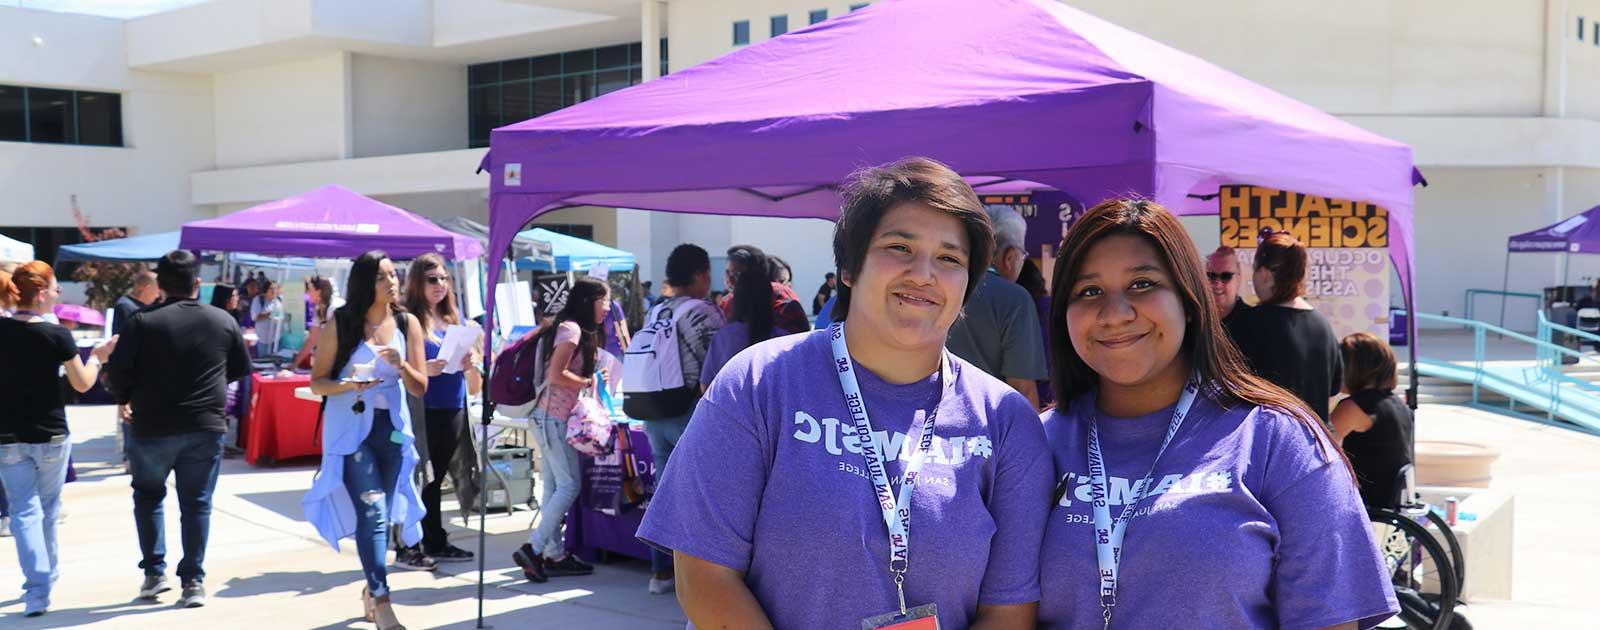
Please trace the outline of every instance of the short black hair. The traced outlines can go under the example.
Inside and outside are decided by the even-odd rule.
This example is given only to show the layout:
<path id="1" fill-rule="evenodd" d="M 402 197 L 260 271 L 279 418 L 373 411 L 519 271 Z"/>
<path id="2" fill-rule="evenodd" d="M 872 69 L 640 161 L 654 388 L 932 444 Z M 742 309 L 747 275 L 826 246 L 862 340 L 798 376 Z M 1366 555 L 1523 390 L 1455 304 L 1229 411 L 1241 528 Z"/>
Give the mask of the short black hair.
<path id="1" fill-rule="evenodd" d="M 666 267 L 666 283 L 671 286 L 679 288 L 687 287 L 693 284 L 695 276 L 702 272 L 709 273 L 710 269 L 710 260 L 708 252 L 704 249 L 696 245 L 686 243 L 675 247 L 668 257 Z"/>
<path id="2" fill-rule="evenodd" d="M 156 266 L 157 285 L 169 298 L 189 296 L 199 283 L 199 260 L 193 253 L 182 249 L 171 251 L 159 259 Z"/>
<path id="3" fill-rule="evenodd" d="M 965 230 L 969 244 L 968 274 L 969 280 L 963 299 L 970 299 L 989 265 L 994 245 L 994 234 L 990 217 L 973 190 L 958 173 L 943 163 L 924 157 L 908 157 L 886 165 L 863 169 L 853 174 L 843 194 L 844 202 L 833 236 L 833 250 L 836 268 L 844 279 L 852 282 L 860 273 L 872 238 L 883 217 L 902 203 L 920 203 L 956 218 Z M 851 287 L 843 281 L 837 289 L 835 306 L 829 315 L 834 322 L 846 319 L 851 297 Z"/>
<path id="4" fill-rule="evenodd" d="M 825 275 L 825 280 L 830 279 L 834 279 L 837 275 L 833 272 L 827 272 Z"/>

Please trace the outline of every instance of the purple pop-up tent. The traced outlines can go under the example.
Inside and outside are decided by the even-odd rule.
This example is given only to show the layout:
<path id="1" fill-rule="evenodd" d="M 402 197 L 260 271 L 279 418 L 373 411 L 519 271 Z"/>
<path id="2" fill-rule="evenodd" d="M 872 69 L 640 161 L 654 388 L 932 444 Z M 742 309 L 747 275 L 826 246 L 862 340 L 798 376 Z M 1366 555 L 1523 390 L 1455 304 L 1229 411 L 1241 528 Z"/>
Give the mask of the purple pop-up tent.
<path id="1" fill-rule="evenodd" d="M 1600 205 L 1578 214 L 1551 225 L 1508 237 L 1508 246 L 1503 278 L 1502 294 L 1508 290 L 1510 254 L 1515 253 L 1564 253 L 1562 264 L 1562 286 L 1567 285 L 1571 254 L 1600 254 Z M 1503 327 L 1505 316 L 1505 296 L 1501 297 L 1500 323 Z"/>
<path id="2" fill-rule="evenodd" d="M 491 253 L 500 254 L 530 219 L 564 206 L 593 205 L 728 215 L 835 218 L 840 204 L 836 186 L 853 169 L 916 154 L 940 159 L 966 175 L 1030 180 L 1064 191 L 1087 203 L 1130 193 L 1145 194 L 1181 214 L 1214 214 L 1219 185 L 1249 184 L 1378 204 L 1390 213 L 1391 253 L 1408 307 L 1413 301 L 1413 184 L 1419 181 L 1408 146 L 1373 134 L 1167 46 L 1051 0 L 888 0 L 638 86 L 491 132 L 491 152 L 482 165 L 491 172 Z"/>
<path id="3" fill-rule="evenodd" d="M 482 245 L 474 239 L 448 231 L 417 215 L 366 197 L 339 186 L 330 185 L 284 199 L 255 206 L 217 218 L 183 224 L 179 247 L 185 249 L 251 253 L 264 255 L 327 258 L 352 258 L 370 250 L 383 250 L 394 259 L 411 259 L 426 253 L 437 253 L 449 260 L 465 260 L 480 257 L 483 252 Z"/>

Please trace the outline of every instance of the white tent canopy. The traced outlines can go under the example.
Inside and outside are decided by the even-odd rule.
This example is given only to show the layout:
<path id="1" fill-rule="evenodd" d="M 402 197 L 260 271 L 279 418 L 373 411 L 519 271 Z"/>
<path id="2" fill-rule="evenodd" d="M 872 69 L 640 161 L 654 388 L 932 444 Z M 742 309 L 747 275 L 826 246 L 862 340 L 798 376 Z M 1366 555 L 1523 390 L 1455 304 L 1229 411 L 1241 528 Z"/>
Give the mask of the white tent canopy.
<path id="1" fill-rule="evenodd" d="M 32 245 L 0 235 L 0 263 L 24 263 L 35 259 L 35 251 Z"/>

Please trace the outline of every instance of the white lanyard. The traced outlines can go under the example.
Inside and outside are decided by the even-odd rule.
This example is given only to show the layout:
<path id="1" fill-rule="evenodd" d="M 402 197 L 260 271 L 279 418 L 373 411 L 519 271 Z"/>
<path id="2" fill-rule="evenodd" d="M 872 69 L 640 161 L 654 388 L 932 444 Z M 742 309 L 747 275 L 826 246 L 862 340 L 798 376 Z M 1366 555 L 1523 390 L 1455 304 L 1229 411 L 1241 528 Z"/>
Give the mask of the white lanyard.
<path id="1" fill-rule="evenodd" d="M 841 387 L 854 424 L 855 434 L 860 445 L 882 514 L 888 530 L 890 552 L 888 564 L 896 585 L 901 615 L 907 614 L 903 585 L 909 554 L 909 529 L 913 489 L 919 472 L 932 446 L 935 430 L 935 419 L 938 403 L 924 415 L 918 445 L 905 469 L 898 497 L 891 491 L 885 455 L 872 436 L 872 428 L 844 337 L 844 322 L 834 322 L 829 329 L 835 363 Z M 949 361 L 941 349 L 941 402 L 954 386 Z"/>
<path id="2" fill-rule="evenodd" d="M 1174 437 L 1192 406 L 1199 388 L 1199 377 L 1197 373 L 1188 378 L 1176 407 L 1168 429 L 1149 470 L 1139 482 L 1133 486 L 1132 493 L 1114 523 L 1110 515 L 1105 465 L 1097 430 L 1098 416 L 1097 412 L 1089 424 L 1088 459 L 1100 587 L 1099 592 L 1105 628 L 1109 628 L 1112 610 L 1116 605 L 1116 601 L 1122 545 L 1128 524 L 1138 503 L 1148 494 L 1151 478 L 1162 455 Z"/>

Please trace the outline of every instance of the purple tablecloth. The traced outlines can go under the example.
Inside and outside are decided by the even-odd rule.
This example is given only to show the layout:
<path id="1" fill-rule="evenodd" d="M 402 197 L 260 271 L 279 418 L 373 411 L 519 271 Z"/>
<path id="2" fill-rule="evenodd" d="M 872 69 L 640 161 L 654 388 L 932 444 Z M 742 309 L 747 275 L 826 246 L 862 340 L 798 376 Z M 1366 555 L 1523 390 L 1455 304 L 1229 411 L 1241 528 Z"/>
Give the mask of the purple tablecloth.
<path id="1" fill-rule="evenodd" d="M 653 492 L 657 472 L 647 437 L 641 430 L 629 429 L 616 454 L 598 459 L 580 456 L 581 491 L 567 518 L 566 549 L 592 562 L 601 550 L 644 560 L 649 560 L 649 548 L 634 537 L 644 514 L 643 506 Z M 623 475 L 625 465 L 631 466 L 633 472 L 631 479 Z"/>

